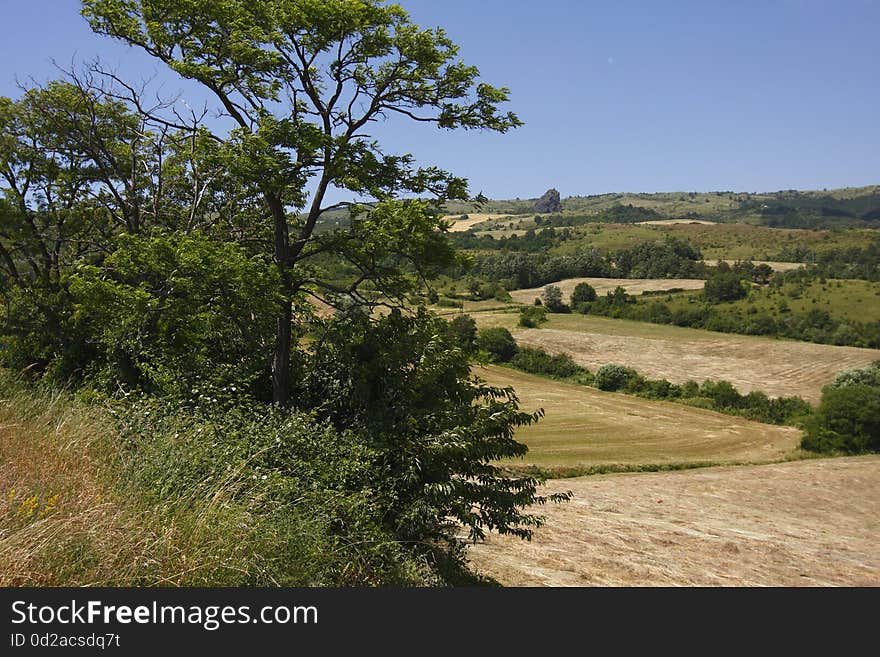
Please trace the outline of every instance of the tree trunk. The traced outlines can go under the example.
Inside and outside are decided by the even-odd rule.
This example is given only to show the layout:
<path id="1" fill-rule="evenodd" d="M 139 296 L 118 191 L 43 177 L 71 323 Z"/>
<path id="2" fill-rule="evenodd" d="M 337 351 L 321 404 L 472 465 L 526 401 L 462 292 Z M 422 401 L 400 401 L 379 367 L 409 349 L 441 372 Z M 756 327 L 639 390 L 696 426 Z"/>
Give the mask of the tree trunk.
<path id="1" fill-rule="evenodd" d="M 276 264 L 279 268 L 282 285 L 282 293 L 286 296 L 277 319 L 275 347 L 272 360 L 272 377 L 273 401 L 284 406 L 288 405 L 290 390 L 290 365 L 292 302 L 288 296 L 290 289 L 290 277 L 291 257 L 286 213 L 281 198 L 274 193 L 264 192 L 265 198 L 273 216 L 274 230 L 274 252 Z"/>
<path id="2" fill-rule="evenodd" d="M 272 375 L 273 401 L 282 405 L 287 405 L 290 394 L 290 359 L 291 337 L 292 305 L 290 301 L 286 300 L 277 319 L 275 348 L 272 363 Z"/>

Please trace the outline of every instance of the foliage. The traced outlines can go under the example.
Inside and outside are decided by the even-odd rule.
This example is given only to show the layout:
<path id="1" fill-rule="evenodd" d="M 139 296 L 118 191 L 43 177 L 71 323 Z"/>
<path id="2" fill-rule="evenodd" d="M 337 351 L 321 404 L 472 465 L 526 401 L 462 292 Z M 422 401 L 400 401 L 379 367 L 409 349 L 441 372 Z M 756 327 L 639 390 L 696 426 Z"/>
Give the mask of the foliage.
<path id="1" fill-rule="evenodd" d="M 504 132 L 521 124 L 518 117 L 497 107 L 507 99 L 507 90 L 478 81 L 479 71 L 459 61 L 457 47 L 442 30 L 419 29 L 399 5 L 384 5 L 377 0 L 309 2 L 277 0 L 255 3 L 241 0 L 83 0 L 83 13 L 94 30 L 140 49 L 185 78 L 198 82 L 235 127 L 227 134 L 214 134 L 216 155 L 230 177 L 260 211 L 257 220 L 240 226 L 240 236 L 272 258 L 278 270 L 279 296 L 272 360 L 272 399 L 285 404 L 290 399 L 291 303 L 304 290 L 332 303 L 334 295 L 344 295 L 368 306 L 377 298 L 361 292 L 365 285 L 395 301 L 430 274 L 432 265 L 451 266 L 450 251 L 443 247 L 442 226 L 435 209 L 447 198 L 466 198 L 466 181 L 434 167 L 417 167 L 411 155 L 389 155 L 369 133 L 371 125 L 388 114 L 445 128 L 482 129 Z M 338 205 L 324 203 L 331 186 L 366 200 L 351 206 L 350 226 L 325 233 L 314 231 L 322 214 Z M 341 283 L 315 265 L 328 253 L 343 261 L 352 275 Z M 403 193 L 436 199 L 431 212 L 422 201 L 396 201 Z M 144 104 L 128 84 L 131 101 L 143 110 Z M 155 121 L 175 122 L 175 117 L 150 115 Z"/>
<path id="2" fill-rule="evenodd" d="M 880 360 L 879 360 L 866 367 L 841 371 L 835 377 L 828 387 L 833 388 L 841 388 L 853 385 L 864 385 L 876 387 L 880 387 Z"/>
<path id="3" fill-rule="evenodd" d="M 465 353 L 471 353 L 476 349 L 477 327 L 476 322 L 471 316 L 463 314 L 455 317 L 450 323 L 450 328 L 453 334 L 455 345 Z"/>
<path id="4" fill-rule="evenodd" d="M 820 405 L 807 427 L 802 443 L 804 449 L 819 452 L 841 452 L 851 454 L 880 451 L 880 386 L 866 385 L 862 383 L 853 383 L 840 387 L 825 386 Z"/>
<path id="5" fill-rule="evenodd" d="M 525 372 L 561 378 L 567 378 L 586 373 L 586 369 L 576 364 L 568 354 L 551 355 L 542 349 L 523 347 L 519 347 L 511 360 L 510 365 Z"/>
<path id="6" fill-rule="evenodd" d="M 555 285 L 548 285 L 544 287 L 541 295 L 543 306 L 547 311 L 556 313 L 565 312 L 569 309 L 563 302 L 561 289 Z"/>
<path id="7" fill-rule="evenodd" d="M 527 538 L 541 518 L 522 512 L 523 507 L 549 499 L 536 494 L 537 479 L 508 477 L 493 462 L 526 454 L 527 447 L 513 439 L 514 429 L 537 420 L 540 414 L 521 413 L 513 390 L 493 388 L 472 377 L 467 357 L 451 343 L 446 321 L 423 314 L 413 317 L 394 312 L 380 320 L 357 319 L 326 324 L 315 349 L 305 358 L 304 375 L 296 399 L 340 431 L 351 431 L 361 436 L 377 455 L 373 471 L 374 493 L 384 506 L 384 525 L 398 540 L 419 550 L 439 539 L 455 543 L 455 534 L 464 526 L 472 539 L 482 538 L 488 529 Z M 488 329 L 479 333 L 477 344 L 480 349 L 494 348 L 493 335 L 512 339 L 507 331 Z"/>
<path id="8" fill-rule="evenodd" d="M 722 263 L 709 277 L 706 281 L 703 293 L 706 300 L 710 303 L 720 303 L 744 298 L 747 294 L 747 290 L 744 286 L 742 280 L 742 276 Z"/>
<path id="9" fill-rule="evenodd" d="M 125 234 L 116 239 L 116 250 L 106 259 L 102 267 L 82 265 L 70 277 L 74 330 L 92 350 L 91 358 L 82 365 L 92 381 L 111 391 L 120 385 L 163 395 L 185 396 L 197 383 L 215 388 L 237 385 L 241 389 L 251 389 L 258 394 L 266 390 L 266 370 L 261 357 L 273 336 L 276 285 L 276 270 L 250 258 L 235 244 L 217 244 L 196 233 L 187 236 L 174 233 L 147 238 Z"/>
<path id="10" fill-rule="evenodd" d="M 541 324 L 547 321 L 546 317 L 547 309 L 542 305 L 525 306 L 521 308 L 518 323 L 519 326 L 527 328 L 539 328 Z"/>
<path id="11" fill-rule="evenodd" d="M 508 330 L 502 327 L 491 327 L 480 330 L 477 337 L 477 348 L 488 353 L 491 358 L 500 362 L 507 362 L 513 357 L 517 350 L 517 346 L 513 337 Z"/>
<path id="12" fill-rule="evenodd" d="M 575 307 L 580 304 L 588 303 L 596 300 L 597 296 L 596 290 L 589 284 L 585 282 L 581 282 L 576 285 L 571 295 L 570 302 L 572 307 Z"/>
<path id="13" fill-rule="evenodd" d="M 601 390 L 610 391 L 617 391 L 622 389 L 630 382 L 634 380 L 638 377 L 638 373 L 631 368 L 619 365 L 609 364 L 600 367 L 596 372 L 594 378 L 594 385 Z"/>

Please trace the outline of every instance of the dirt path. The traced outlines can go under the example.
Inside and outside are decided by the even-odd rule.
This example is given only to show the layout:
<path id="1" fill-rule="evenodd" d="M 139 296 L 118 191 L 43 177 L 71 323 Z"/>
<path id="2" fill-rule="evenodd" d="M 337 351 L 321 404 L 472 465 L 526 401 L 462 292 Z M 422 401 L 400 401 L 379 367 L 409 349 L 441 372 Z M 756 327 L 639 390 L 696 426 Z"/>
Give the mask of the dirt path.
<path id="1" fill-rule="evenodd" d="M 506 585 L 518 586 L 761 586 L 880 585 L 880 456 L 865 457 L 810 460 L 771 465 L 730 467 L 663 473 L 599 476 L 549 481 L 547 490 L 572 490 L 574 497 L 570 502 L 542 508 L 548 524 L 537 530 L 531 543 L 494 535 L 489 542 L 469 548 L 473 565 Z"/>

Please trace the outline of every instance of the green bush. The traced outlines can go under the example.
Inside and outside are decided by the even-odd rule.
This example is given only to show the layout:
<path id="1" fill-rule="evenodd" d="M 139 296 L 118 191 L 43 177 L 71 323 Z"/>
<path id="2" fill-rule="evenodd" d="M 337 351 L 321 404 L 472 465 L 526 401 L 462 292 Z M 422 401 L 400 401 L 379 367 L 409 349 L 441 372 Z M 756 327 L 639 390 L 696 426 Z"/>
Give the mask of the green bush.
<path id="1" fill-rule="evenodd" d="M 450 328 L 454 337 L 455 344 L 466 353 L 472 353 L 476 347 L 477 327 L 475 320 L 469 315 L 464 314 L 458 315 L 450 322 Z"/>
<path id="2" fill-rule="evenodd" d="M 826 453 L 833 452 L 841 452 L 851 454 L 880 451 L 880 387 L 857 383 L 840 387 L 825 386 L 819 408 L 807 424 L 806 433 L 802 441 L 802 447 L 807 450 Z"/>
<path id="3" fill-rule="evenodd" d="M 592 286 L 585 282 L 581 282 L 576 285 L 571 295 L 570 302 L 572 307 L 575 307 L 579 304 L 592 302 L 596 300 L 597 296 L 596 290 Z"/>
<path id="4" fill-rule="evenodd" d="M 638 374 L 634 369 L 620 365 L 608 364 L 600 367 L 596 372 L 594 376 L 594 385 L 601 390 L 610 391 L 617 391 L 623 388 L 632 381 L 636 381 L 640 378 Z"/>
<path id="5" fill-rule="evenodd" d="M 528 306 L 520 308 L 520 315 L 518 323 L 519 326 L 529 328 L 539 328 L 540 324 L 546 322 L 547 309 L 542 306 Z"/>
<path id="6" fill-rule="evenodd" d="M 507 362 L 511 360 L 517 351 L 517 345 L 513 337 L 508 330 L 502 327 L 493 327 L 480 330 L 477 337 L 476 344 L 477 348 L 488 353 L 494 360 L 502 362 Z"/>
<path id="7" fill-rule="evenodd" d="M 568 378 L 584 373 L 585 369 L 575 363 L 568 354 L 551 355 L 542 349 L 536 348 L 520 347 L 510 361 L 511 365 L 525 372 L 562 378 Z"/>

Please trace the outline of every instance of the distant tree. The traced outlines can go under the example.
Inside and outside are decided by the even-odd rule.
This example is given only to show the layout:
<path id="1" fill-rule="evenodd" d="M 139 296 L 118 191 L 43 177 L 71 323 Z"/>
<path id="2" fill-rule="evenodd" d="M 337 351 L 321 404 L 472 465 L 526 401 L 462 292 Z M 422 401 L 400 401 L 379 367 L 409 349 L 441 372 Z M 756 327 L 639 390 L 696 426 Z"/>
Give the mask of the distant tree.
<path id="1" fill-rule="evenodd" d="M 858 453 L 880 451 L 880 387 L 858 383 L 837 388 L 828 386 L 824 389 L 820 406 L 807 424 L 805 436 L 802 441 L 802 448 L 819 452 L 831 452 Z"/>
<path id="2" fill-rule="evenodd" d="M 492 327 L 479 331 L 476 342 L 477 349 L 488 352 L 495 360 L 502 362 L 508 362 L 515 354 L 517 350 L 517 345 L 513 337 L 508 330 L 502 327 Z"/>
<path id="3" fill-rule="evenodd" d="M 562 291 L 557 285 L 546 285 L 542 293 L 542 299 L 544 307 L 551 312 L 564 312 L 567 308 L 562 299 Z"/>
<path id="4" fill-rule="evenodd" d="M 596 290 L 592 286 L 585 282 L 577 284 L 571 295 L 571 305 L 575 306 L 582 303 L 588 303 L 596 300 L 597 296 Z"/>
<path id="5" fill-rule="evenodd" d="M 752 280 L 757 283 L 764 285 L 768 284 L 773 274 L 773 269 L 765 263 L 760 263 L 762 264 L 756 265 L 752 273 Z"/>
<path id="6" fill-rule="evenodd" d="M 457 316 L 450 322 L 450 326 L 455 339 L 455 343 L 466 353 L 472 352 L 476 348 L 477 326 L 475 321 L 471 316 L 462 314 Z"/>
<path id="7" fill-rule="evenodd" d="M 711 303 L 719 303 L 738 300 L 747 296 L 747 288 L 745 287 L 739 274 L 729 269 L 729 266 L 726 271 L 715 271 L 706 281 L 703 293 L 705 299 Z"/>

